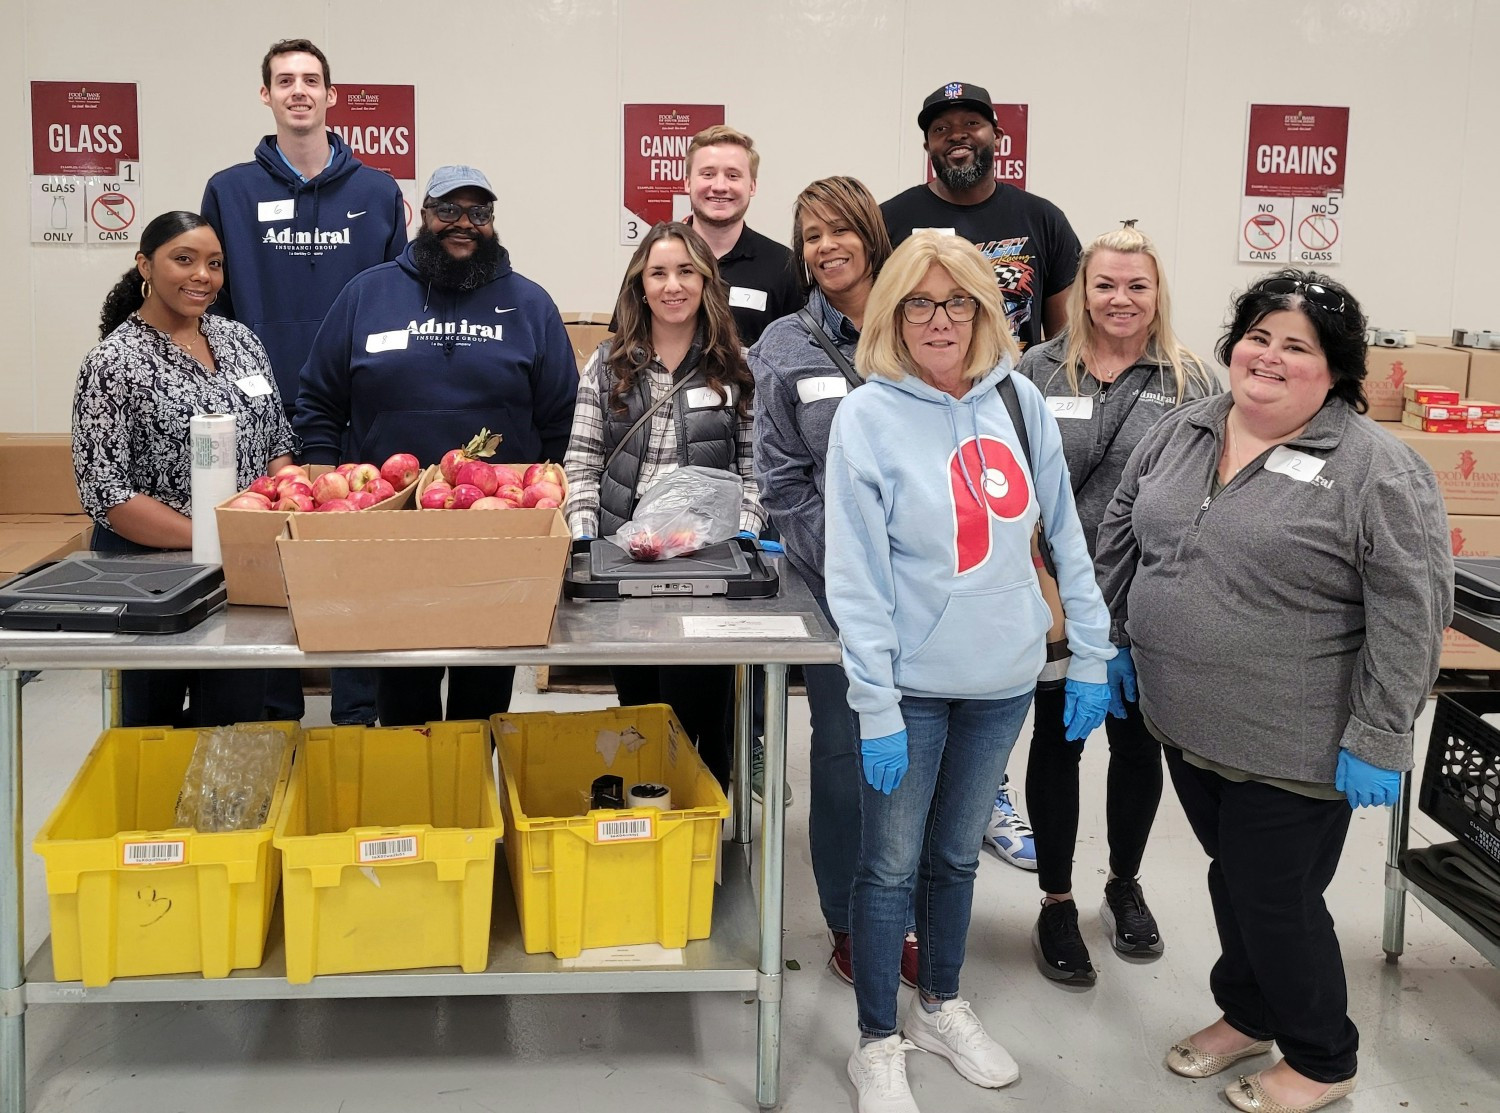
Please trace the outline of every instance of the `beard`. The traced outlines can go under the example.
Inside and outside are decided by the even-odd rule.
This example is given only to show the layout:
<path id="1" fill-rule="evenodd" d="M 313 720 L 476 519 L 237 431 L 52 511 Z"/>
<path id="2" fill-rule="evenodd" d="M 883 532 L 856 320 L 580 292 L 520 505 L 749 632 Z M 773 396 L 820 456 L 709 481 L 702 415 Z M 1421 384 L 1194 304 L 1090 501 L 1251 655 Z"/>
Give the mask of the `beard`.
<path id="1" fill-rule="evenodd" d="M 974 159 L 966 165 L 958 167 L 952 167 L 940 162 L 937 156 L 930 156 L 930 161 L 936 176 L 950 191 L 957 193 L 966 191 L 973 188 L 992 175 L 993 169 L 994 153 L 992 149 L 980 147 L 976 149 Z"/>
<path id="2" fill-rule="evenodd" d="M 418 232 L 413 245 L 413 258 L 420 275 L 438 289 L 456 291 L 471 291 L 485 284 L 493 278 L 502 250 L 497 236 L 475 233 L 475 250 L 467 258 L 459 259 L 450 254 L 442 241 L 449 236 L 470 234 L 451 227 L 436 233 L 424 228 Z"/>

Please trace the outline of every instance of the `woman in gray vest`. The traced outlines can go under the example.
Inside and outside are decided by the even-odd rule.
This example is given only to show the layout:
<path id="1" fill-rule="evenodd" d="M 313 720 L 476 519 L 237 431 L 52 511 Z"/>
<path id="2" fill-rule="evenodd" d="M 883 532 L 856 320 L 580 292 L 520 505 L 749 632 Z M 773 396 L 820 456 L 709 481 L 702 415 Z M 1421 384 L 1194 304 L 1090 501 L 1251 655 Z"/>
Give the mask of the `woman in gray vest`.
<path id="1" fill-rule="evenodd" d="M 713 255 L 699 235 L 685 224 L 662 222 L 646 235 L 628 265 L 615 311 L 616 336 L 602 344 L 583 370 L 565 469 L 570 489 L 564 510 L 574 538 L 611 536 L 630 519 L 641 496 L 666 475 L 682 466 L 703 466 L 735 472 L 743 478 L 740 529 L 756 536 L 765 521 L 753 473 L 752 380 L 729 309 L 728 294 Z M 622 706 L 662 702 L 671 705 L 721 785 L 728 785 L 731 763 L 733 669 L 728 666 L 628 666 L 611 670 Z"/>

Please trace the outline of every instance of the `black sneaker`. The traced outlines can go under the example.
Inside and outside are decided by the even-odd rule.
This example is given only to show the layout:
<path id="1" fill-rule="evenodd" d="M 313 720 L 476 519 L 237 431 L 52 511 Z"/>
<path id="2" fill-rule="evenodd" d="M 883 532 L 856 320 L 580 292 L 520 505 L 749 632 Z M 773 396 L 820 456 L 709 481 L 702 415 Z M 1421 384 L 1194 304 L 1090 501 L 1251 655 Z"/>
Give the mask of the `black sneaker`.
<path id="1" fill-rule="evenodd" d="M 1059 902 L 1044 902 L 1032 938 L 1042 972 L 1049 978 L 1066 984 L 1086 986 L 1095 984 L 1096 975 L 1086 946 L 1079 931 L 1077 904 L 1072 899 Z"/>
<path id="2" fill-rule="evenodd" d="M 1129 878 L 1112 878 L 1105 883 L 1105 895 L 1100 914 L 1115 949 L 1121 953 L 1139 955 L 1160 955 L 1164 949 L 1157 924 L 1145 901 L 1139 881 Z"/>

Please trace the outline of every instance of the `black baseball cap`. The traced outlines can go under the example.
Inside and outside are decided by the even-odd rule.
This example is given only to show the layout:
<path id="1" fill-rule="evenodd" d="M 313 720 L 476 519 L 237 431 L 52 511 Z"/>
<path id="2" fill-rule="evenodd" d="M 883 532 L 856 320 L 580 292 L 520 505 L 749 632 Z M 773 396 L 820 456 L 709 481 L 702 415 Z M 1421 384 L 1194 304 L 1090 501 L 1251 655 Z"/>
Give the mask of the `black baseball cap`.
<path id="1" fill-rule="evenodd" d="M 998 125 L 988 90 L 976 85 L 954 82 L 941 87 L 926 98 L 918 117 L 919 127 L 925 134 L 933 118 L 950 108 L 959 105 L 973 106 L 994 125 Z"/>

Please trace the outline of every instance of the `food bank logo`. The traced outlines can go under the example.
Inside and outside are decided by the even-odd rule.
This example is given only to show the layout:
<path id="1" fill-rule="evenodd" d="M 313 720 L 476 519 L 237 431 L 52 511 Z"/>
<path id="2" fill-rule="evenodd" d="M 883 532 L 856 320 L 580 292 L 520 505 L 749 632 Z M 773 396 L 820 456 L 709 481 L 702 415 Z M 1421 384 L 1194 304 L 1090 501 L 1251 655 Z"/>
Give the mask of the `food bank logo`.
<path id="1" fill-rule="evenodd" d="M 1452 554 L 1456 557 L 1462 555 L 1465 542 L 1465 536 L 1461 528 L 1452 528 L 1450 531 L 1450 539 Z"/>
<path id="2" fill-rule="evenodd" d="M 370 94 L 361 89 L 360 92 L 346 96 L 346 102 L 350 108 L 374 109 L 380 106 L 380 94 Z"/>
<path id="3" fill-rule="evenodd" d="M 1016 521 L 1026 513 L 1031 501 L 1031 492 L 1026 473 L 1007 444 L 992 437 L 970 437 L 950 454 L 948 466 L 955 544 L 955 574 L 962 575 L 982 567 L 990 557 L 993 547 L 991 517 L 1007 522 Z"/>
<path id="4" fill-rule="evenodd" d="M 1297 131 L 1309 131 L 1316 125 L 1316 117 L 1312 114 L 1300 111 L 1284 115 L 1284 125 L 1287 129 Z"/>
<path id="5" fill-rule="evenodd" d="M 1477 465 L 1477 461 L 1472 451 L 1466 449 L 1459 455 L 1458 472 L 1466 480 L 1472 478 Z"/>
<path id="6" fill-rule="evenodd" d="M 675 110 L 669 113 L 658 114 L 658 122 L 660 126 L 677 127 L 681 127 L 686 126 L 689 122 L 689 117 L 685 114 L 680 113 Z"/>
<path id="7" fill-rule="evenodd" d="M 1396 391 L 1400 391 L 1407 376 L 1407 372 L 1402 361 L 1396 360 L 1392 362 L 1388 379 L 1392 386 Z"/>

